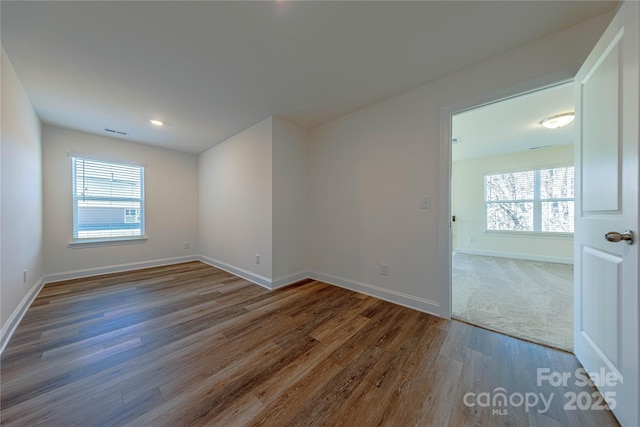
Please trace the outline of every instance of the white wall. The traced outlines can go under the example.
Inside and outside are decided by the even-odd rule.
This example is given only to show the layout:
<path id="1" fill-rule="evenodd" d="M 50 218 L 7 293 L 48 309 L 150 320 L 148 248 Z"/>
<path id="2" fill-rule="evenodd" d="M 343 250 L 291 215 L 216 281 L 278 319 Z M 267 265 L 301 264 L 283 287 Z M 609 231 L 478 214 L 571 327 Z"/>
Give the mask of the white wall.
<path id="1" fill-rule="evenodd" d="M 534 151 L 455 162 L 452 166 L 452 214 L 457 216 L 452 228 L 454 251 L 490 255 L 506 255 L 526 259 L 571 263 L 573 258 L 573 241 L 571 237 L 528 235 L 511 236 L 504 234 L 488 233 L 484 232 L 485 225 L 484 178 L 486 174 L 560 166 L 573 165 L 573 145 L 567 145 L 545 150 Z"/>
<path id="2" fill-rule="evenodd" d="M 226 269 L 265 286 L 270 286 L 272 276 L 272 118 L 268 118 L 232 137 L 201 154 L 199 158 L 199 202 L 200 253 L 206 261 Z M 256 253 L 261 256 L 260 264 L 256 264 L 255 259 Z"/>
<path id="3" fill-rule="evenodd" d="M 510 95 L 535 81 L 550 83 L 550 79 L 565 79 L 573 76 L 612 16 L 606 15 L 565 30 L 424 86 L 316 128 L 310 132 L 310 267 L 315 277 L 437 314 L 448 315 L 449 282 L 442 267 L 449 251 L 443 249 L 441 229 L 446 231 L 448 220 L 448 189 L 444 192 L 447 164 L 439 164 L 441 138 L 446 141 L 448 131 L 441 128 L 441 116 L 449 109 L 468 106 L 471 101 Z M 432 197 L 432 209 L 420 209 L 419 200 L 424 194 Z M 380 275 L 380 263 L 389 263 L 389 276 Z"/>
<path id="4" fill-rule="evenodd" d="M 47 125 L 43 127 L 44 224 L 44 247 L 45 271 L 53 280 L 64 277 L 67 273 L 82 271 L 95 274 L 123 264 L 135 266 L 152 265 L 157 262 L 172 262 L 195 257 L 198 252 L 198 193 L 197 156 L 113 138 L 100 136 Z M 69 153 L 81 153 L 101 157 L 109 160 L 138 162 L 145 165 L 145 226 L 148 242 L 139 244 L 123 244 L 93 247 L 72 248 L 68 245 L 72 240 L 72 173 Z M 190 242 L 190 249 L 184 249 L 184 242 Z"/>
<path id="5" fill-rule="evenodd" d="M 1 52 L 1 111 L 2 115 L 1 130 L 1 241 L 0 324 L 2 328 L 2 348 L 8 335 L 20 316 L 21 304 L 39 289 L 43 272 L 42 183 L 41 154 L 41 124 L 3 48 Z M 23 270 L 27 270 L 27 282 L 23 282 Z"/>
<path id="6" fill-rule="evenodd" d="M 307 269 L 306 258 L 308 223 L 308 138 L 307 131 L 278 118 L 273 117 L 273 139 L 273 255 L 273 270 L 274 286 L 279 286 L 279 282 L 288 283 L 295 279 L 305 278 Z"/>
<path id="7" fill-rule="evenodd" d="M 308 227 L 307 195 L 308 191 L 307 131 L 275 117 L 270 117 L 247 129 L 201 154 L 199 159 L 200 203 L 200 249 L 203 260 L 266 287 L 275 288 L 307 277 L 306 254 Z M 256 263 L 256 254 L 260 254 L 260 264 Z"/>

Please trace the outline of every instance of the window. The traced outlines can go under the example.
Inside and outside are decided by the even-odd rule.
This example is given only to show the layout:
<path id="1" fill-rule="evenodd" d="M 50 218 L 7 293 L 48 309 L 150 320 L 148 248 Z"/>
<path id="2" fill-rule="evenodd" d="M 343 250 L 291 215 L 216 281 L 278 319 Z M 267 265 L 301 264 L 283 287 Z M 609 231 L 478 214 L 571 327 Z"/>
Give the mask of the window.
<path id="1" fill-rule="evenodd" d="M 547 169 L 488 175 L 485 176 L 486 229 L 490 231 L 515 231 L 561 233 L 573 233 L 574 213 L 574 167 L 560 167 Z"/>
<path id="2" fill-rule="evenodd" d="M 76 242 L 87 241 L 107 241 L 111 239 L 144 238 L 144 166 L 112 162 L 80 157 L 72 157 L 73 185 L 73 237 Z"/>

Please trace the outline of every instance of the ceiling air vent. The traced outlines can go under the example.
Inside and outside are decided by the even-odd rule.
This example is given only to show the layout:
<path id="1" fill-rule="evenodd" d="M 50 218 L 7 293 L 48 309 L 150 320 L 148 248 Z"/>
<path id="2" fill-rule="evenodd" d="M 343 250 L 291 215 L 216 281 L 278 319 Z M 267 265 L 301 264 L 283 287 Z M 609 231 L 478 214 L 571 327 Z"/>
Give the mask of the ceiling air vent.
<path id="1" fill-rule="evenodd" d="M 107 132 L 116 134 L 121 135 L 128 135 L 128 133 L 123 131 L 114 130 L 114 129 L 105 128 L 104 130 Z"/>
<path id="2" fill-rule="evenodd" d="M 452 140 L 452 144 L 458 144 L 462 142 L 460 138 L 458 137 L 454 137 Z"/>

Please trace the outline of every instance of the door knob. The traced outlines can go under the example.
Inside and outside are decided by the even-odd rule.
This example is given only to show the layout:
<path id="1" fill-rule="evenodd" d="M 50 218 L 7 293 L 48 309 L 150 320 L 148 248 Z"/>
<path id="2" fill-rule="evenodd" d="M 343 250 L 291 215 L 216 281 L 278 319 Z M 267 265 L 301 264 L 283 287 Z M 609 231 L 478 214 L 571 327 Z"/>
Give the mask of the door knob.
<path id="1" fill-rule="evenodd" d="M 626 241 L 629 245 L 633 244 L 634 240 L 634 234 L 631 230 L 627 230 L 623 233 L 615 232 L 609 232 L 605 234 L 605 239 L 610 242 L 615 242 Z"/>

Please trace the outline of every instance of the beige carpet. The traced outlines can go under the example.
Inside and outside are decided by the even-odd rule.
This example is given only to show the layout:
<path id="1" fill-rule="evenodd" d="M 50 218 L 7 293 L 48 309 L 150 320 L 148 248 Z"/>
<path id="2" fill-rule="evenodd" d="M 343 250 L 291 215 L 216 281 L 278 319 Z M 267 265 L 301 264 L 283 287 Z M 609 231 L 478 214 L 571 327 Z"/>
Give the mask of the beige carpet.
<path id="1" fill-rule="evenodd" d="M 452 296 L 453 316 L 464 321 L 512 336 L 569 351 L 573 350 L 573 265 L 530 261 L 455 253 L 452 258 Z"/>

